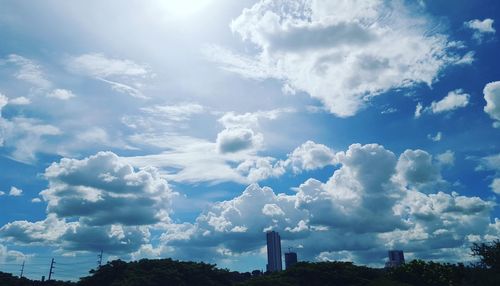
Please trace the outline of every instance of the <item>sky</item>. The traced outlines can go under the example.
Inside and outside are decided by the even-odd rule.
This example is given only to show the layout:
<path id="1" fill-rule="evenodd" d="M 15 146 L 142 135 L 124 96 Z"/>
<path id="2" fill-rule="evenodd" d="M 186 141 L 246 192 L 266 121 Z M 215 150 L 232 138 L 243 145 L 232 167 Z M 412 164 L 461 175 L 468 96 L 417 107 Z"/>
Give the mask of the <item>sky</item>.
<path id="1" fill-rule="evenodd" d="M 169 258 L 215 263 L 220 267 L 243 272 L 266 268 L 265 231 L 279 231 L 283 248 L 297 252 L 299 260 L 316 261 L 342 260 L 375 267 L 383 266 L 389 249 L 403 249 L 407 258 L 448 262 L 471 261 L 470 245 L 500 239 L 500 97 L 499 40 L 500 2 L 492 0 L 470 1 L 296 0 L 257 0 L 45 1 L 0 1 L 0 271 L 18 274 L 23 261 L 27 277 L 38 279 L 47 274 L 52 257 L 56 262 L 55 279 L 74 280 L 96 267 L 97 256 L 102 249 L 104 262 L 114 259 Z"/>

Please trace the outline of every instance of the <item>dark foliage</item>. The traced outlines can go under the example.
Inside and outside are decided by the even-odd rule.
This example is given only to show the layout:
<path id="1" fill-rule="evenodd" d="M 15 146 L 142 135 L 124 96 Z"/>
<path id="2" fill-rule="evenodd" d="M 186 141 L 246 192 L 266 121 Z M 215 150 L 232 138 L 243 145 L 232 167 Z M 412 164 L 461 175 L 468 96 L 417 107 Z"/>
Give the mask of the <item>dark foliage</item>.
<path id="1" fill-rule="evenodd" d="M 241 286 L 264 285 L 276 286 L 305 285 L 309 286 L 324 285 L 410 286 L 467 285 L 496 286 L 500 285 L 499 256 L 500 242 L 496 241 L 489 244 L 474 244 L 472 248 L 473 255 L 479 257 L 481 262 L 479 265 L 447 264 L 415 260 L 396 268 L 386 269 L 377 269 L 360 266 L 347 262 L 326 262 L 314 263 L 302 262 L 283 272 L 263 274 L 259 271 L 240 273 L 218 268 L 213 264 L 175 261 L 171 259 L 150 260 L 146 259 L 132 262 L 117 260 L 110 262 L 96 270 L 91 270 L 89 277 L 81 278 L 79 282 L 72 282 L 52 281 L 44 283 L 16 277 L 10 274 L 0 272 L 0 286 L 118 286 L 194 285 L 237 285 Z"/>
<path id="2" fill-rule="evenodd" d="M 97 271 L 92 271 L 93 275 L 81 279 L 78 285 L 85 286 L 99 285 L 106 286 L 129 286 L 136 285 L 145 286 L 168 285 L 232 285 L 237 282 L 251 276 L 247 273 L 241 274 L 237 272 L 233 272 L 216 268 L 215 265 L 202 263 L 174 261 L 170 259 L 152 260 L 143 259 L 139 261 L 127 263 L 120 260 L 113 261 L 103 266 Z"/>
<path id="3" fill-rule="evenodd" d="M 480 258 L 480 266 L 486 267 L 500 272 L 500 240 L 496 240 L 491 243 L 474 243 L 472 247 L 471 246 L 472 255 Z"/>
<path id="4" fill-rule="evenodd" d="M 34 281 L 24 278 L 20 278 L 16 277 L 9 273 L 6 273 L 0 272 L 0 285 L 3 286 L 75 286 L 75 284 L 71 282 L 55 281 L 47 281 L 43 282 L 39 281 Z"/>

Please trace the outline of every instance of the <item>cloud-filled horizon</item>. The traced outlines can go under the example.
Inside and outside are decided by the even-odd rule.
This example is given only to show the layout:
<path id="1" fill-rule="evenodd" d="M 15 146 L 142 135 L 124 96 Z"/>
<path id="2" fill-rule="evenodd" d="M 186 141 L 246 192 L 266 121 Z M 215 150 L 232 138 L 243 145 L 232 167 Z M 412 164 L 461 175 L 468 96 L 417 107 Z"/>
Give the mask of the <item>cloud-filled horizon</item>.
<path id="1" fill-rule="evenodd" d="M 7 1 L 0 2 L 0 146 L 0 271 L 15 272 L 23 261 L 34 266 L 27 275 L 38 279 L 46 268 L 35 266 L 53 255 L 68 261 L 85 261 L 90 269 L 95 266 L 94 256 L 102 250 L 106 259 L 172 258 L 208 262 L 234 270 L 247 271 L 265 268 L 265 231 L 279 231 L 283 247 L 295 248 L 301 260 L 317 261 L 344 260 L 371 266 L 383 266 L 389 249 L 403 249 L 407 258 L 450 262 L 471 261 L 470 244 L 500 239 L 500 96 L 499 43 L 496 31 L 500 4 L 487 0 L 483 3 L 419 1 L 268 0 L 132 1 L 50 1 L 41 2 Z M 60 276 L 75 280 L 89 269 L 71 270 L 62 268 Z"/>

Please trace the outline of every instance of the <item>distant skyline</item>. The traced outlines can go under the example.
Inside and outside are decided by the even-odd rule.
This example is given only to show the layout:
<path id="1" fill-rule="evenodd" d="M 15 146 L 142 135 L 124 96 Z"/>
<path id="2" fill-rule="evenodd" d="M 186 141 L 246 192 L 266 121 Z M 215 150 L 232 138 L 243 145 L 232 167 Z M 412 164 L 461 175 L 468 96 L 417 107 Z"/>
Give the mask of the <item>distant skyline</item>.
<path id="1" fill-rule="evenodd" d="M 23 260 L 27 263 L 26 276 L 37 279 L 47 274 L 52 256 L 60 263 L 54 278 L 76 279 L 94 267 L 102 249 L 105 262 L 111 259 L 170 258 L 215 263 L 220 267 L 241 271 L 264 269 L 267 261 L 265 234 L 269 230 L 279 231 L 283 248 L 294 247 L 302 261 L 342 260 L 382 268 L 389 249 L 402 249 L 407 261 L 415 258 L 448 262 L 469 261 L 471 243 L 500 239 L 500 69 L 499 40 L 500 2 L 492 0 L 468 1 L 423 0 L 365 1 L 331 0 L 178 0 L 126 1 L 0 0 L 0 211 L 0 271 L 18 273 Z"/>

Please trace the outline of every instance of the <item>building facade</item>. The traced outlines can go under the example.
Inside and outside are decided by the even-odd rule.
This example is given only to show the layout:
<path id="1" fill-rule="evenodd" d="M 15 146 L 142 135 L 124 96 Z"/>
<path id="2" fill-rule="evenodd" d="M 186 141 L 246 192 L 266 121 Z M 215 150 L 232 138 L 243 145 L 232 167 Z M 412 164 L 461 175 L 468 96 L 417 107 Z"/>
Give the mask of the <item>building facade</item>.
<path id="1" fill-rule="evenodd" d="M 294 265 L 298 262 L 297 255 L 297 253 L 289 251 L 285 253 L 285 265 L 286 269 L 288 269 Z"/>
<path id="2" fill-rule="evenodd" d="M 386 261 L 386 267 L 397 267 L 405 263 L 404 254 L 402 250 L 389 250 L 388 253 L 388 257 L 389 259 L 387 263 Z"/>
<path id="3" fill-rule="evenodd" d="M 282 270 L 282 264 L 281 245 L 281 241 L 279 233 L 274 231 L 269 231 L 266 233 L 267 245 L 267 252 L 268 262 L 265 269 L 269 272 L 274 272 Z"/>

